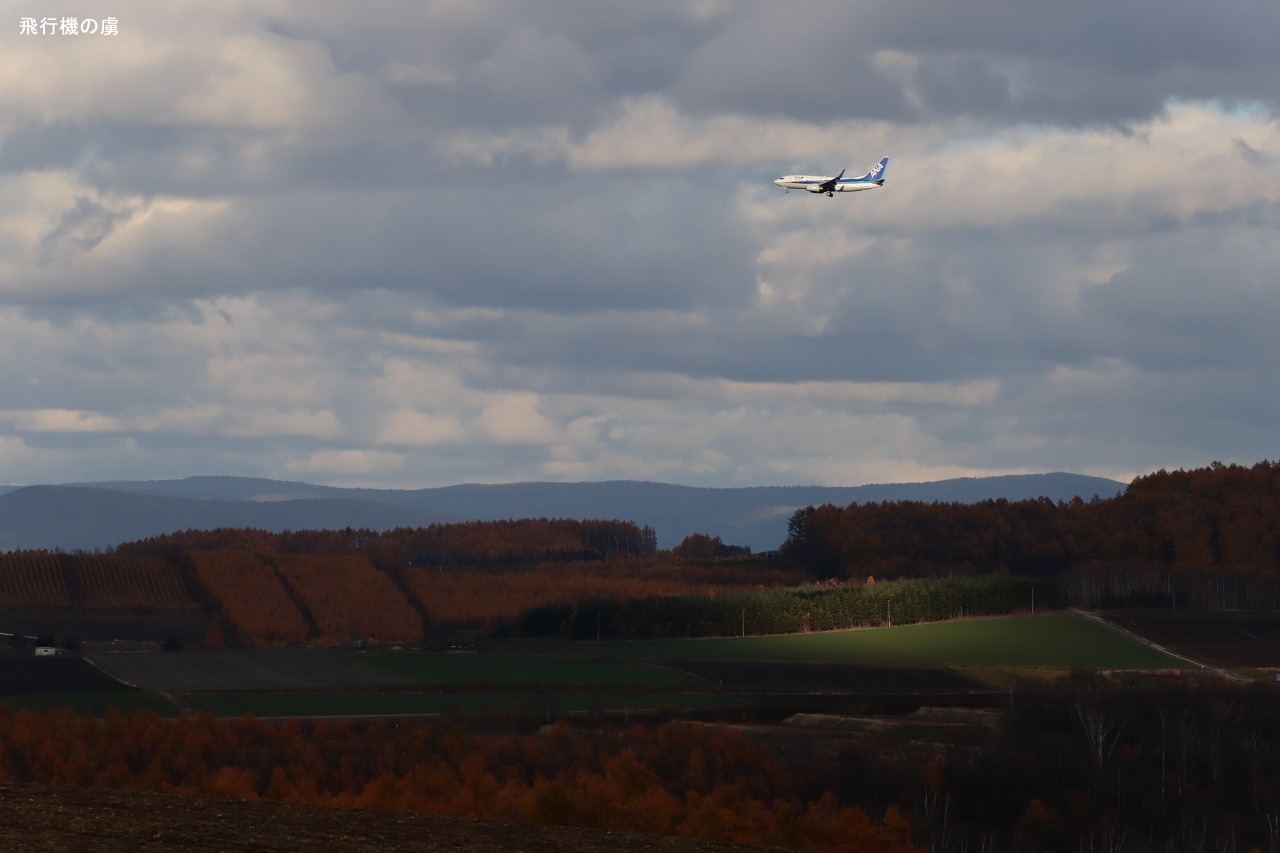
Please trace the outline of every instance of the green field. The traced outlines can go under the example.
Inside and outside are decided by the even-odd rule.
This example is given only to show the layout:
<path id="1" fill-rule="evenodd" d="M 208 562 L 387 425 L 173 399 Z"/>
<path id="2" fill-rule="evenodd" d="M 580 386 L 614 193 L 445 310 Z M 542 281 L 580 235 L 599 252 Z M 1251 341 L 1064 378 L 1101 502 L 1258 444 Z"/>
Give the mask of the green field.
<path id="1" fill-rule="evenodd" d="M 885 628 L 761 637 L 661 641 L 553 643 L 512 642 L 494 650 L 509 654 L 606 658 L 630 661 L 667 660 L 798 661 L 876 664 L 1035 666 L 1062 668 L 1115 669 L 1170 669 L 1191 667 L 1187 662 L 1168 656 L 1092 620 L 1080 616 L 1063 615 L 943 622 Z"/>
<path id="2" fill-rule="evenodd" d="M 0 706 L 6 706 L 15 711 L 30 711 L 43 712 L 53 708 L 69 708 L 78 714 L 90 713 L 97 717 L 103 717 L 107 710 L 113 709 L 121 713 L 127 713 L 134 710 L 151 710 L 163 716 L 177 716 L 178 710 L 172 702 L 158 694 L 148 691 L 111 691 L 113 692 L 91 693 L 31 694 L 11 696 L 0 696 Z"/>

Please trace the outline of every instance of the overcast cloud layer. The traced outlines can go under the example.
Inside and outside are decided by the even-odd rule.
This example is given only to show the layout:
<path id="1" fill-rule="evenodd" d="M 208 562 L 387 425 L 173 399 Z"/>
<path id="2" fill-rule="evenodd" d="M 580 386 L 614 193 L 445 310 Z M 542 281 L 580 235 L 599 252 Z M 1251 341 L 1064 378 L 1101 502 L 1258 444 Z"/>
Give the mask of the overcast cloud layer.
<path id="1" fill-rule="evenodd" d="M 868 2 L 422 2 L 16 0 L 0 15 L 0 483 L 34 483 L 232 473 L 343 485 L 432 486 L 463 482 L 640 478 L 695 485 L 854 484 L 1062 470 L 1126 479 L 1148 470 L 1277 457 L 1280 293 L 1280 6 L 1272 0 L 1033 3 L 872 0 Z M 831 198 L 778 190 L 770 181 L 789 172 L 860 174 L 884 155 L 892 157 L 884 190 Z M 118 18 L 119 35 L 21 35 L 22 17 Z"/>

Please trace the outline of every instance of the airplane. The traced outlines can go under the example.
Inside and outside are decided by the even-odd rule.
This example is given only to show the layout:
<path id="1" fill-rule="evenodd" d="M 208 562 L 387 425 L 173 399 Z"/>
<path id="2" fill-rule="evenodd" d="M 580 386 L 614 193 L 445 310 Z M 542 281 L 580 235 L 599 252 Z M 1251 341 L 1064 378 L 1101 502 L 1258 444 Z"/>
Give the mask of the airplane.
<path id="1" fill-rule="evenodd" d="M 883 186 L 889 157 L 885 157 L 866 174 L 856 178 L 844 178 L 844 170 L 834 177 L 826 176 L 792 175 L 777 179 L 772 183 L 787 190 L 800 189 L 813 193 L 824 193 L 830 197 L 836 192 L 855 192 Z"/>

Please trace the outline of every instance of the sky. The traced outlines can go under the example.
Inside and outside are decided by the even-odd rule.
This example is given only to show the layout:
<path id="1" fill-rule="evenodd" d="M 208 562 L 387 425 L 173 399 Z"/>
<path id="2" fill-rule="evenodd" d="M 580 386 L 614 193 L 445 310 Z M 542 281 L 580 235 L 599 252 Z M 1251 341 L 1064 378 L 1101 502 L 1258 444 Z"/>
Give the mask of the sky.
<path id="1" fill-rule="evenodd" d="M 852 485 L 1061 470 L 1129 480 L 1148 471 L 1275 458 L 1280 409 L 1280 50 L 1280 5 L 1271 0 L 1153 0 L 1009 3 L 986 0 L 743 1 L 338 0 L 13 0 L 0 10 L 0 483 L 28 484 L 232 474 L 340 485 L 416 488 L 473 482 L 648 480 L 700 486 Z M 783 174 L 860 174 L 890 156 L 884 188 L 831 198 L 774 187 Z"/>

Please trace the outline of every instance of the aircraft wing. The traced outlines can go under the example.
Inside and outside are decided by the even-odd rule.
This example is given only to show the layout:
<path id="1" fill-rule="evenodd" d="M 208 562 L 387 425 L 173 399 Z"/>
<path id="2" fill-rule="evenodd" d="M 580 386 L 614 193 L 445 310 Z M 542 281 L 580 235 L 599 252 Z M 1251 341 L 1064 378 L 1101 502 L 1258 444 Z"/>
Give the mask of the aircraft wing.
<path id="1" fill-rule="evenodd" d="M 838 175 L 820 184 L 819 189 L 820 192 L 833 192 L 843 175 L 845 170 L 842 169 Z"/>

